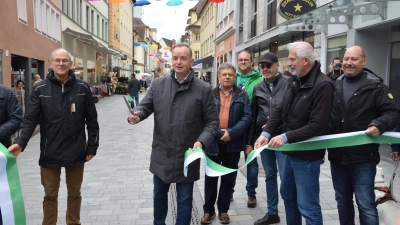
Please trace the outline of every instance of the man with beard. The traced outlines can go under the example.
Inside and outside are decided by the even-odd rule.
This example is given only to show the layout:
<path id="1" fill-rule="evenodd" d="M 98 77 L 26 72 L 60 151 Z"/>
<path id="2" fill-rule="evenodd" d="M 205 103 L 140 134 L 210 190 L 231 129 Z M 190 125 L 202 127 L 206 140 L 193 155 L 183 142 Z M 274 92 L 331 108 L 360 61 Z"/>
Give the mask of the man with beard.
<path id="1" fill-rule="evenodd" d="M 288 65 L 293 76 L 289 78 L 288 89 L 285 94 L 282 101 L 274 111 L 262 133 L 255 143 L 255 148 L 268 144 L 269 148 L 279 148 L 285 144 L 303 141 L 316 136 L 326 134 L 333 97 L 333 86 L 331 80 L 324 74 L 320 71 L 320 63 L 315 60 L 314 49 L 308 42 L 296 42 L 288 44 L 289 55 L 288 58 Z M 325 153 L 325 149 L 305 151 L 286 151 L 280 191 L 284 202 L 286 214 L 286 221 L 288 225 L 297 225 L 302 223 L 302 215 L 305 219 L 307 224 L 322 224 L 322 215 L 319 198 L 320 187 L 319 183 L 320 165 Z M 271 135 L 281 127 L 282 133 L 274 137 Z"/>

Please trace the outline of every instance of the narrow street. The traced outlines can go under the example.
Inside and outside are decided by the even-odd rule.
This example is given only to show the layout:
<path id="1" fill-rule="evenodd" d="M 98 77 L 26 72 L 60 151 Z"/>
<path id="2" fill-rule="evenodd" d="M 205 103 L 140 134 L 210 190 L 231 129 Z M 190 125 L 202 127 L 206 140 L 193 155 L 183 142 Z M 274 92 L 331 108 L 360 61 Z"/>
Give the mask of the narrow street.
<path id="1" fill-rule="evenodd" d="M 82 225 L 108 225 L 123 224 L 127 225 L 152 224 L 153 214 L 153 205 L 152 192 L 153 188 L 152 175 L 148 170 L 151 151 L 153 120 L 152 116 L 135 126 L 129 125 L 126 121 L 128 110 L 123 99 L 122 95 L 114 95 L 100 100 L 96 105 L 98 111 L 100 127 L 100 145 L 96 157 L 90 162 L 86 164 L 82 192 L 83 202 L 82 200 L 81 219 Z M 42 212 L 43 190 L 40 180 L 40 172 L 38 164 L 39 152 L 39 133 L 31 139 L 26 150 L 17 158 L 25 205 L 27 221 L 27 225 L 40 225 L 42 220 Z M 264 177 L 260 159 L 258 159 L 260 163 L 259 184 L 257 191 L 258 204 L 256 208 L 247 208 L 247 201 L 245 169 L 238 173 L 234 196 L 234 200 L 228 213 L 231 219 L 231 225 L 238 225 L 253 224 L 255 220 L 264 216 L 267 211 Z M 328 162 L 321 166 L 320 182 L 321 188 L 321 205 L 325 225 L 335 225 L 339 223 Z M 194 190 L 194 211 L 199 215 L 193 215 L 195 225 L 203 215 L 204 183 L 204 175 L 196 183 Z M 62 174 L 59 196 L 59 207 L 58 224 L 65 224 L 66 198 L 66 192 L 64 174 Z M 392 170 L 392 165 L 383 159 L 380 164 L 386 175 L 385 179 L 388 183 L 389 175 Z M 281 218 L 281 224 L 286 224 L 283 202 L 280 198 L 279 207 L 279 214 Z M 169 210 L 166 224 L 171 225 L 173 220 L 173 210 Z M 400 182 L 397 176 L 395 182 L 396 187 L 395 192 L 400 198 Z M 220 224 L 216 217 L 212 224 Z M 203 175 L 205 167 L 201 167 Z M 140 100 L 145 96 L 141 93 Z"/>

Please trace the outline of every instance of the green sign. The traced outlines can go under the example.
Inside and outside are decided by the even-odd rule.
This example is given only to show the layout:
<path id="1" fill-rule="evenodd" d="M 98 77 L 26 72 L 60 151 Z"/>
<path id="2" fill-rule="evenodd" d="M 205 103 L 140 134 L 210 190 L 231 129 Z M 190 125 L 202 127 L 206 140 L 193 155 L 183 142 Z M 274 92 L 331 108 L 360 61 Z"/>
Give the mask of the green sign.
<path id="1" fill-rule="evenodd" d="M 311 11 L 317 8 L 317 5 L 315 0 L 283 0 L 279 3 L 278 12 L 279 14 L 286 19 L 290 20 L 291 19 L 296 18 L 301 15 Z"/>

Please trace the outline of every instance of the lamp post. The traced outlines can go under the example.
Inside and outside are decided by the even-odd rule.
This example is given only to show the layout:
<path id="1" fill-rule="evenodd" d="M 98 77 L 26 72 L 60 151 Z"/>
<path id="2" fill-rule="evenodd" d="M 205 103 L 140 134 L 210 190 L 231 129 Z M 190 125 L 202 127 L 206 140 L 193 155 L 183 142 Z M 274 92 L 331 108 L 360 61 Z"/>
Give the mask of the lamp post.
<path id="1" fill-rule="evenodd" d="M 148 60 L 147 63 L 148 61 L 147 65 L 148 63 L 147 73 L 150 73 L 151 71 L 151 69 L 150 56 L 149 57 L 150 51 L 151 39 L 148 37 L 146 37 L 146 41 L 148 46 L 147 50 L 148 48 L 147 53 L 147 58 Z"/>

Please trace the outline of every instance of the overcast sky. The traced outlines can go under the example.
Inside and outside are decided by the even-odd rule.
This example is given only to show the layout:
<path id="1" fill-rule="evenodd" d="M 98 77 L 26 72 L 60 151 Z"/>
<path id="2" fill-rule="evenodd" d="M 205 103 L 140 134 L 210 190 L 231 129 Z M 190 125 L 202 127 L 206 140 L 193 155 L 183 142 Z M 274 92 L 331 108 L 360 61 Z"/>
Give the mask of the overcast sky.
<path id="1" fill-rule="evenodd" d="M 151 28 L 157 28 L 157 35 L 156 40 L 158 41 L 162 38 L 171 39 L 169 40 L 175 39 L 179 42 L 181 35 L 185 34 L 185 29 L 187 25 L 188 14 L 188 10 L 195 6 L 198 1 L 182 0 L 184 4 L 177 6 L 167 6 L 166 4 L 169 0 L 163 0 L 159 1 L 153 0 L 149 0 L 152 4 L 142 7 L 143 14 L 142 15 L 142 20 L 145 24 Z"/>

